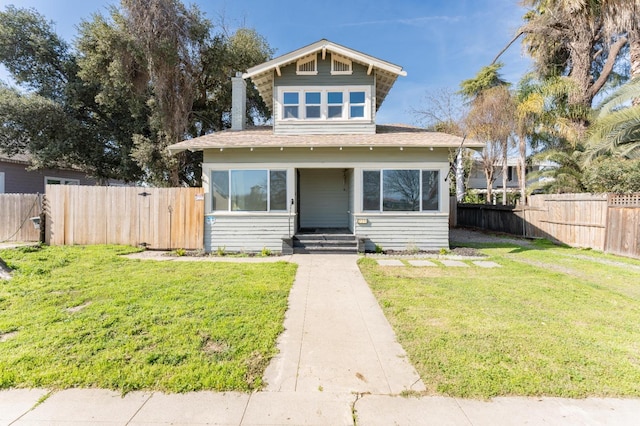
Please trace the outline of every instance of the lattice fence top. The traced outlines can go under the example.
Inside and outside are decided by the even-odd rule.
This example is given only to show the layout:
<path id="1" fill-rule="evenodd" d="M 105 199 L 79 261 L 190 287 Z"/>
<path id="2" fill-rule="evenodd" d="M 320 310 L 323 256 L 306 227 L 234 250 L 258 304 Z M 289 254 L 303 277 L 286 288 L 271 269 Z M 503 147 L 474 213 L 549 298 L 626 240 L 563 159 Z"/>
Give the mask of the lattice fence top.
<path id="1" fill-rule="evenodd" d="M 635 193 L 633 194 L 612 194 L 609 196 L 609 200 L 608 204 L 611 206 L 625 206 L 640 207 L 640 193 Z"/>

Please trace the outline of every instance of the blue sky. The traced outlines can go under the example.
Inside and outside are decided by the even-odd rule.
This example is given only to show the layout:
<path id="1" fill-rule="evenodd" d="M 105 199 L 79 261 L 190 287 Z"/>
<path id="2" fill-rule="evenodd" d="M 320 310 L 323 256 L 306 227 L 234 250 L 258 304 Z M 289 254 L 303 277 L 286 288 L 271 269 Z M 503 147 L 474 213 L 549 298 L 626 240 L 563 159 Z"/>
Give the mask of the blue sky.
<path id="1" fill-rule="evenodd" d="M 482 66 L 487 65 L 511 38 L 520 23 L 525 10 L 518 5 L 519 0 L 339 0 L 306 1 L 282 0 L 269 1 L 261 0 L 183 0 L 185 4 L 194 3 L 217 25 L 223 20 L 230 29 L 246 26 L 256 29 L 280 55 L 324 38 L 401 66 L 407 71 L 408 76 L 399 78 L 378 113 L 378 123 L 417 123 L 410 110 L 424 106 L 426 91 L 441 88 L 451 88 L 457 90 L 461 81 L 473 77 Z M 34 8 L 54 23 L 57 33 L 71 43 L 75 39 L 77 23 L 97 12 L 106 14 L 108 4 L 116 4 L 118 0 L 0 0 L 2 10 L 8 4 Z M 514 84 L 530 68 L 530 62 L 522 53 L 519 44 L 514 44 L 502 59 L 505 64 L 502 75 Z M 6 78 L 6 72 L 0 72 L 0 78 Z"/>

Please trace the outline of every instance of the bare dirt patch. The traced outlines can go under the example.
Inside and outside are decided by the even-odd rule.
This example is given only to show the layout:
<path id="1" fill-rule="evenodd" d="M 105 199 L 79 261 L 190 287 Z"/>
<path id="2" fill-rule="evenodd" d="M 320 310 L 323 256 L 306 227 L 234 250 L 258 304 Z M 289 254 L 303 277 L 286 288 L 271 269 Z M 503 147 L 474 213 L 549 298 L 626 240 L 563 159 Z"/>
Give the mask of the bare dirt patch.
<path id="1" fill-rule="evenodd" d="M 13 332 L 4 333 L 0 333 L 0 343 L 5 342 L 13 338 L 18 335 L 18 332 L 16 331 L 11 331 Z"/>
<path id="2" fill-rule="evenodd" d="M 514 237 L 514 236 L 503 234 L 493 234 L 465 228 L 453 228 L 455 229 L 450 229 L 449 234 L 450 243 L 454 248 L 456 244 L 475 243 L 512 244 L 526 247 L 531 245 L 531 241 L 527 239 Z"/>
<path id="3" fill-rule="evenodd" d="M 66 309 L 66 312 L 71 313 L 75 313 L 80 311 L 87 307 L 92 303 L 90 302 L 88 302 L 81 305 L 76 306 L 72 307 Z"/>

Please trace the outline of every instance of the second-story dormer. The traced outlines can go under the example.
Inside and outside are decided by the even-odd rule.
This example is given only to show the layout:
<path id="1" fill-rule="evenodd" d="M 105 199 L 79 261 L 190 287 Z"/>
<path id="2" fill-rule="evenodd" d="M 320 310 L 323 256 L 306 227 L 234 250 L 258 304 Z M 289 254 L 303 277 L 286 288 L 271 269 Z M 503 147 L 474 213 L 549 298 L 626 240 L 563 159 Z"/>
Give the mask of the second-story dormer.
<path id="1" fill-rule="evenodd" d="M 270 106 L 273 117 L 273 130 L 275 134 L 371 134 L 376 132 L 376 113 L 398 76 L 405 76 L 406 72 L 399 66 L 359 52 L 324 39 L 250 69 L 242 77 L 251 78 L 266 103 Z"/>

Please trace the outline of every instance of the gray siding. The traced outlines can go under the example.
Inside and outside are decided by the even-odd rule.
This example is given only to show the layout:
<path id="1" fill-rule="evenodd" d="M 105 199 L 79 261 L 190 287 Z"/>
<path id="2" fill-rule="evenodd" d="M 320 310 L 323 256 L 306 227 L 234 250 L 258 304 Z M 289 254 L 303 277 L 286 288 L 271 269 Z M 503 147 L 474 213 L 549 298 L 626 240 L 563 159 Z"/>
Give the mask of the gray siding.
<path id="1" fill-rule="evenodd" d="M 289 235 L 289 214 L 244 214 L 240 215 L 226 214 L 205 215 L 204 246 L 206 252 L 214 252 L 220 247 L 229 252 L 259 252 L 264 248 L 279 252 L 282 248 L 282 238 Z M 291 215 L 291 228 L 293 233 L 295 224 L 295 215 Z M 212 225 L 210 218 L 216 218 Z"/>
<path id="2" fill-rule="evenodd" d="M 414 247 L 423 250 L 438 250 L 442 248 L 449 248 L 449 237 L 448 214 L 405 214 L 399 215 L 377 214 L 357 214 L 356 219 L 369 219 L 367 224 L 356 224 L 355 235 L 366 238 L 366 250 L 374 251 L 376 243 L 384 249 L 401 250 L 409 250 Z"/>
<path id="3" fill-rule="evenodd" d="M 354 232 L 354 223 L 355 201 L 355 196 L 354 198 L 355 191 L 355 187 L 354 170 L 350 168 L 347 172 L 348 186 L 348 204 L 349 208 L 348 217 L 348 227 L 351 232 Z"/>
<path id="4" fill-rule="evenodd" d="M 305 86 L 309 85 L 316 86 L 334 86 L 357 85 L 374 85 L 374 72 L 367 76 L 367 67 L 354 62 L 352 65 L 353 73 L 350 75 L 331 75 L 331 55 L 328 51 L 323 62 L 321 53 L 317 53 L 318 69 L 318 75 L 296 75 L 296 62 L 281 69 L 281 77 L 275 76 L 274 86 Z"/>
<path id="5" fill-rule="evenodd" d="M 348 228 L 348 207 L 349 203 L 347 182 L 345 180 L 345 171 L 341 169 L 300 169 L 300 227 L 305 228 Z"/>
<path id="6" fill-rule="evenodd" d="M 6 162 L 0 162 L 0 172 L 4 172 L 4 179 L 5 183 L 4 188 L 5 193 L 45 193 L 45 177 L 52 177 L 74 179 L 78 179 L 81 185 L 96 185 L 96 181 L 87 177 L 84 173 L 76 171 L 46 169 L 30 171 L 27 170 L 28 165 Z"/>
<path id="7" fill-rule="evenodd" d="M 322 60 L 322 54 L 317 53 L 318 75 L 296 75 L 296 62 L 281 69 L 281 78 L 276 75 L 274 83 L 274 103 L 273 108 L 274 118 L 274 133 L 279 134 L 368 134 L 375 133 L 375 73 L 367 74 L 367 67 L 356 63 L 352 63 L 353 74 L 349 75 L 331 75 L 331 54 L 327 53 L 324 61 Z M 370 117 L 371 121 L 356 121 L 352 122 L 344 121 L 337 122 L 323 121 L 307 122 L 303 121 L 297 122 L 283 122 L 277 119 L 281 115 L 276 101 L 278 87 L 287 86 L 351 86 L 349 85 L 367 86 L 371 87 Z"/>
<path id="8" fill-rule="evenodd" d="M 318 121 L 314 122 L 307 122 L 303 121 L 297 122 L 280 122 L 276 121 L 274 128 L 276 134 L 375 134 L 375 124 L 368 122 L 349 122 L 345 121 L 335 122 Z"/>

